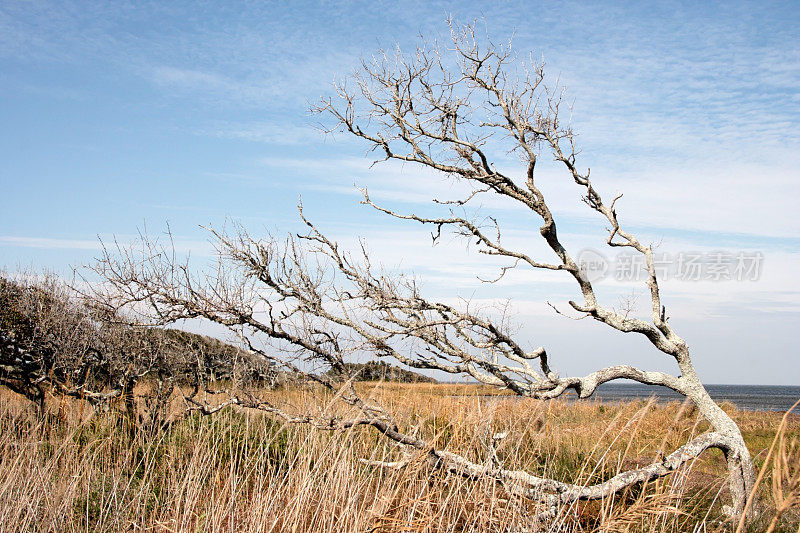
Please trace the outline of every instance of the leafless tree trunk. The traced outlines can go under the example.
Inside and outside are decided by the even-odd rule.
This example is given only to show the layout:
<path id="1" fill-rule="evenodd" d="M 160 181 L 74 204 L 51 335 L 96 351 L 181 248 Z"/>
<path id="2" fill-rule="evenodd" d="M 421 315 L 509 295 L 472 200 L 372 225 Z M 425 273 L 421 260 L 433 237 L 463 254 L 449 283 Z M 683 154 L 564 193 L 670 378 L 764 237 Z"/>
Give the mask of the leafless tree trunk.
<path id="1" fill-rule="evenodd" d="M 452 44 L 420 46 L 412 55 L 379 55 L 363 62 L 358 72 L 338 87 L 337 96 L 322 101 L 315 110 L 335 122 L 330 131 L 343 131 L 361 139 L 385 159 L 423 166 L 471 186 L 471 193 L 457 200 L 434 200 L 446 210 L 439 218 L 400 213 L 374 203 L 365 188 L 362 202 L 390 216 L 434 227 L 434 239 L 448 228 L 478 244 L 480 253 L 509 259 L 500 276 L 516 266 L 558 272 L 573 279 L 581 298 L 569 302 L 574 311 L 622 332 L 645 336 L 655 349 L 676 362 L 678 375 L 621 365 L 604 368 L 582 377 L 561 377 L 550 368 L 546 348 L 526 349 L 515 341 L 505 320 L 496 321 L 467 306 L 460 308 L 426 299 L 412 279 L 394 276 L 373 266 L 365 250 L 355 257 L 344 252 L 301 214 L 309 232 L 280 242 L 254 240 L 241 228 L 232 234 L 215 233 L 222 259 L 218 272 L 197 278 L 187 264 L 177 262 L 171 252 L 148 240 L 141 251 L 107 250 L 95 269 L 109 282 L 96 298 L 115 310 L 134 307 L 158 324 L 202 317 L 235 330 L 252 352 L 335 393 L 360 414 L 351 419 L 292 413 L 253 395 L 230 393 L 228 402 L 214 406 L 190 397 L 191 408 L 210 414 L 231 403 L 262 410 L 296 423 L 306 423 L 325 430 L 369 424 L 408 451 L 423 451 L 436 466 L 468 477 L 491 476 L 513 491 L 539 500 L 552 508 L 580 499 L 603 499 L 631 485 L 668 475 L 709 448 L 720 448 L 727 458 L 733 513 L 741 513 L 754 482 L 753 465 L 738 426 L 711 398 L 693 368 L 689 347 L 670 324 L 660 293 L 652 246 L 644 244 L 622 226 L 615 209 L 620 194 L 607 203 L 579 163 L 576 137 L 563 117 L 563 91 L 546 85 L 543 66 L 533 61 L 518 64 L 510 46 L 480 43 L 473 26 L 452 29 Z M 590 397 L 601 383 L 623 378 L 668 387 L 692 400 L 713 428 L 656 462 L 592 486 L 574 485 L 475 462 L 451 452 L 436 449 L 416 437 L 402 432 L 385 409 L 362 399 L 351 385 L 337 391 L 317 368 L 342 369 L 348 358 L 364 354 L 396 360 L 408 367 L 467 375 L 480 382 L 509 389 L 521 396 L 551 400 L 572 389 L 581 398 Z M 537 180 L 536 165 L 542 151 L 549 151 L 582 194 L 584 202 L 608 228 L 607 246 L 628 248 L 644 257 L 651 308 L 649 319 L 634 318 L 602 304 L 574 256 L 559 239 L 556 221 Z M 489 193 L 522 205 L 538 219 L 539 233 L 554 258 L 540 259 L 505 245 L 500 225 L 490 218 L 488 225 L 457 213 Z M 526 169 L 522 176 L 505 176 L 491 160 L 489 149 L 511 151 L 520 157 Z M 402 467 L 403 461 L 383 466 Z"/>

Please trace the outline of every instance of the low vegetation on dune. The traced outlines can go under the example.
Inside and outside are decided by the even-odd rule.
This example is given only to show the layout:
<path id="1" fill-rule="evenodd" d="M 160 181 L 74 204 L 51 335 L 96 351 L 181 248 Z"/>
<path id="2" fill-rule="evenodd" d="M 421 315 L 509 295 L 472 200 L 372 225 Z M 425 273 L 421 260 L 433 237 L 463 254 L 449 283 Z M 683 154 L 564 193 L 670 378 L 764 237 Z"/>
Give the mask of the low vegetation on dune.
<path id="1" fill-rule="evenodd" d="M 332 370 L 328 372 L 328 375 L 341 381 L 352 377 L 358 381 L 382 381 L 408 383 L 436 383 L 434 378 L 427 376 L 392 365 L 383 361 L 370 361 L 365 363 L 344 363 L 342 370 Z"/>
<path id="2" fill-rule="evenodd" d="M 391 444 L 360 428 L 329 432 L 276 420 L 253 411 L 230 407 L 213 416 L 185 415 L 178 392 L 172 397 L 171 425 L 152 431 L 130 432 L 125 409 L 97 412 L 80 400 L 48 397 L 44 414 L 18 396 L 4 390 L 0 412 L 0 530 L 15 531 L 523 531 L 530 527 L 537 507 L 489 478 L 469 479 L 432 468 L 422 455 L 405 459 Z M 443 448 L 485 463 L 499 462 L 509 468 L 533 468 L 534 473 L 563 481 L 596 482 L 659 457 L 667 449 L 706 429 L 707 423 L 687 404 L 658 405 L 651 401 L 605 405 L 595 402 L 543 401 L 488 395 L 476 385 L 360 383 L 361 393 L 391 406 L 402 428 Z M 565 506 L 547 529 L 562 531 L 734 531 L 738 525 L 723 515 L 725 460 L 718 452 L 701 456 L 686 469 L 654 483 L 635 486 L 611 498 Z M 800 436 L 800 419 L 790 416 L 782 427 L 780 413 L 742 412 L 727 404 L 725 408 L 738 423 L 763 475 L 759 487 L 760 513 L 743 531 L 796 531 L 800 525 L 800 455 L 795 444 Z M 295 386 L 267 393 L 306 411 L 319 408 L 319 395 Z M 135 394 L 139 401 L 147 396 L 146 383 Z M 398 463 L 395 467 L 378 466 L 370 461 Z"/>
<path id="3" fill-rule="evenodd" d="M 0 401 L 0 531 L 275 531 L 520 531 L 536 529 L 565 531 L 640 531 L 735 530 L 739 523 L 722 511 L 728 497 L 723 453 L 705 454 L 667 478 L 635 485 L 600 501 L 575 501 L 540 523 L 540 506 L 491 476 L 467 476 L 432 465 L 425 449 L 411 452 L 366 428 L 334 423 L 352 418 L 358 407 L 337 401 L 339 392 L 307 377 L 267 368 L 270 379 L 254 376 L 249 352 L 207 336 L 110 320 L 89 307 L 55 279 L 18 277 L 0 280 L 0 331 L 3 335 Z M 670 450 L 708 430 L 708 423 L 691 403 L 659 405 L 652 400 L 606 405 L 594 401 L 540 400 L 519 397 L 487 384 L 447 384 L 382 362 L 350 363 L 322 377 L 392 412 L 399 431 L 490 469 L 520 470 L 564 483 L 595 484 L 659 460 Z M 757 490 L 758 512 L 743 531 L 796 531 L 800 525 L 800 453 L 797 448 L 800 422 L 796 416 L 742 411 L 723 404 L 725 411 L 737 422 L 762 474 Z M 226 391 L 234 383 L 259 410 L 232 404 Z M 282 410 L 278 413 L 264 412 L 263 406 Z M 287 413 L 314 413 L 292 418 Z"/>
<path id="4" fill-rule="evenodd" d="M 3 275 L 0 271 L 0 383 L 34 401 L 41 402 L 48 391 L 89 400 L 96 403 L 120 396 L 144 378 L 161 382 L 166 394 L 174 383 L 194 383 L 200 381 L 227 379 L 262 382 L 274 379 L 270 364 L 235 346 L 207 336 L 168 328 L 154 328 L 92 305 L 73 289 L 53 275 L 34 276 L 29 274 Z"/>

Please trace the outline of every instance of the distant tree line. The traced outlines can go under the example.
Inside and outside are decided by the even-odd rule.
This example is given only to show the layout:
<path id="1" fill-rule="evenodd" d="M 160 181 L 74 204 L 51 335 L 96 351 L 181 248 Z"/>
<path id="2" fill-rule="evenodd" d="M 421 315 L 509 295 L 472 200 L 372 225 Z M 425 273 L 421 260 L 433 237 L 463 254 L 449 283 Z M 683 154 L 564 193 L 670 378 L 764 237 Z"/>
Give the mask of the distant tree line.
<path id="1" fill-rule="evenodd" d="M 271 385 L 277 380 L 271 363 L 235 346 L 206 336 L 142 324 L 94 305 L 82 298 L 54 276 L 19 276 L 0 277 L 0 384 L 43 407 L 47 394 L 80 398 L 104 409 L 113 401 L 121 401 L 132 422 L 162 423 L 169 400 L 177 386 L 194 386 L 196 391 L 212 382 L 234 381 L 240 384 Z M 135 386 L 145 381 L 150 385 L 146 394 L 134 395 Z"/>
<path id="2" fill-rule="evenodd" d="M 355 381 L 384 381 L 408 383 L 436 383 L 437 379 L 401 368 L 383 361 L 370 361 L 365 363 L 343 363 L 344 372 L 339 371 L 332 369 L 327 374 L 331 377 L 338 380 L 344 380 L 352 377 Z"/>

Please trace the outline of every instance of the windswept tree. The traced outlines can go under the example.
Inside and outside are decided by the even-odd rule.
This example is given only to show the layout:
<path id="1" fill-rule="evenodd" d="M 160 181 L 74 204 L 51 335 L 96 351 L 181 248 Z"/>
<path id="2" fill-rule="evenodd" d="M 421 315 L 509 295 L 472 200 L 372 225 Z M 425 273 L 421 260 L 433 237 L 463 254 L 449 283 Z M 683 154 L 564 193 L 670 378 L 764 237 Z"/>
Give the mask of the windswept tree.
<path id="1" fill-rule="evenodd" d="M 132 306 L 159 324 L 200 317 L 235 330 L 253 352 L 332 391 L 356 413 L 349 417 L 294 412 L 259 396 L 229 391 L 229 401 L 213 405 L 194 399 L 192 407 L 210 414 L 231 403 L 259 409 L 292 421 L 330 430 L 370 425 L 405 450 L 425 454 L 434 466 L 465 477 L 488 476 L 499 480 L 507 490 L 541 502 L 551 511 L 573 501 L 605 498 L 635 484 L 669 475 L 710 448 L 721 449 L 727 461 L 733 513 L 742 513 L 754 481 L 752 461 L 736 423 L 712 400 L 694 369 L 688 344 L 671 325 L 660 292 L 653 250 L 622 225 L 615 206 L 620 197 L 606 199 L 581 162 L 559 87 L 548 87 L 542 64 L 518 62 L 510 46 L 484 43 L 470 27 L 452 29 L 452 44 L 423 43 L 411 54 L 379 54 L 362 61 L 361 68 L 314 108 L 334 130 L 361 139 L 378 157 L 424 168 L 470 187 L 467 196 L 455 200 L 435 199 L 440 216 L 408 215 L 374 203 L 364 188 L 364 203 L 389 216 L 432 227 L 435 236 L 450 231 L 476 243 L 480 252 L 510 261 L 500 274 L 512 268 L 536 269 L 573 280 L 577 297 L 568 303 L 575 312 L 623 333 L 644 336 L 657 354 L 672 360 L 678 372 L 672 374 L 620 365 L 601 368 L 585 376 L 563 377 L 552 370 L 545 346 L 532 349 L 517 340 L 507 322 L 469 307 L 448 304 L 428 298 L 412 278 L 399 276 L 375 266 L 365 249 L 354 254 L 345 252 L 302 214 L 308 232 L 284 239 L 255 240 L 241 228 L 229 233 L 212 232 L 220 251 L 220 268 L 214 272 L 201 275 L 150 240 L 139 253 L 111 250 L 103 256 L 95 268 L 108 282 L 97 297 L 115 310 Z M 366 358 L 392 360 L 413 369 L 428 369 L 469 378 L 531 398 L 554 399 L 571 390 L 581 398 L 590 397 L 600 384 L 621 378 L 667 387 L 688 398 L 710 424 L 710 430 L 647 466 L 624 472 L 595 485 L 571 484 L 492 464 L 472 462 L 466 456 L 438 448 L 399 427 L 386 409 L 361 397 L 351 384 L 339 391 L 327 375 L 346 372 L 346 363 Z M 537 163 L 544 153 L 552 156 L 608 233 L 605 245 L 627 249 L 644 257 L 650 303 L 649 318 L 635 318 L 606 305 L 559 235 L 553 211 L 539 183 Z M 535 222 L 547 254 L 507 245 L 500 223 L 485 225 L 473 217 L 457 215 L 490 194 L 521 206 Z M 519 176 L 501 172 L 494 156 L 515 153 L 525 165 Z"/>

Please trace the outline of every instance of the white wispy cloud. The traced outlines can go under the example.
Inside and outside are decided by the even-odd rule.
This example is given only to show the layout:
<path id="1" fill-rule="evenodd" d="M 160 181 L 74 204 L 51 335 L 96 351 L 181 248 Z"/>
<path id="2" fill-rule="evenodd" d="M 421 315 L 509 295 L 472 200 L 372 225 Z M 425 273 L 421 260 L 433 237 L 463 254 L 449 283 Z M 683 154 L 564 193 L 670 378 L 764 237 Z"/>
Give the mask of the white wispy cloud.
<path id="1" fill-rule="evenodd" d="M 724 166 L 686 163 L 682 166 L 644 168 L 641 172 L 617 171 L 607 166 L 592 167 L 595 187 L 608 198 L 624 192 L 618 211 L 622 221 L 629 226 L 648 227 L 653 235 L 674 230 L 689 231 L 711 235 L 727 233 L 777 238 L 797 238 L 800 233 L 800 218 L 793 216 L 796 198 L 800 193 L 800 179 L 790 157 L 786 165 L 770 166 L 734 161 Z M 373 166 L 369 158 L 348 157 L 314 159 L 272 158 L 262 160 L 261 165 L 289 172 L 309 190 L 328 191 L 357 197 L 361 194 L 356 187 L 367 187 L 371 197 L 377 201 L 427 205 L 432 199 L 453 200 L 466 197 L 473 188 L 461 182 L 416 166 L 382 163 Z M 567 222 L 589 220 L 599 223 L 591 211 L 580 201 L 581 191 L 562 170 L 545 164 L 539 172 L 538 184 L 546 194 L 552 207 Z M 526 211 L 519 205 L 493 194 L 475 198 L 473 205 L 482 206 L 484 213 L 496 210 Z M 522 168 L 508 168 L 509 176 L 523 176 Z M 283 185 L 297 187 L 297 180 Z"/>
<path id="2" fill-rule="evenodd" d="M 99 240 L 61 239 L 56 238 L 34 237 L 8 236 L 0 236 L 0 245 L 14 247 L 53 249 L 97 250 L 102 249 L 102 245 Z"/>
<path id="3" fill-rule="evenodd" d="M 141 241 L 141 237 L 132 235 L 118 236 L 110 235 L 95 239 L 77 239 L 21 236 L 7 236 L 0 236 L 0 247 L 36 248 L 50 250 L 90 250 L 99 251 L 105 247 L 113 251 L 118 246 L 124 249 L 131 247 L 135 248 Z M 177 254 L 189 254 L 204 257 L 216 256 L 216 252 L 211 242 L 179 238 L 173 238 L 171 242 L 166 239 L 159 241 L 170 249 L 174 249 Z"/>
<path id="4" fill-rule="evenodd" d="M 210 136 L 227 139 L 234 139 L 273 145 L 297 145 L 305 143 L 315 143 L 320 141 L 320 132 L 313 127 L 281 122 L 236 122 L 218 121 L 198 129 L 196 133 L 200 135 Z"/>

